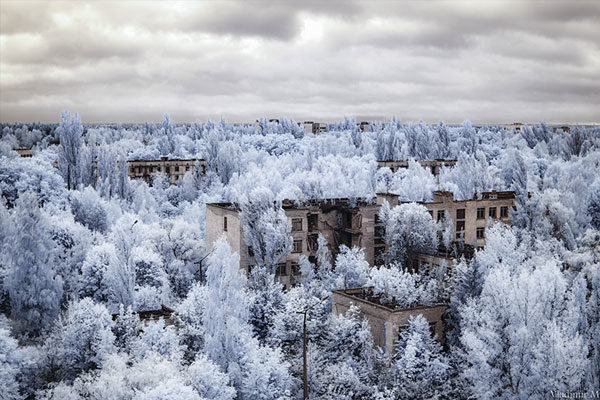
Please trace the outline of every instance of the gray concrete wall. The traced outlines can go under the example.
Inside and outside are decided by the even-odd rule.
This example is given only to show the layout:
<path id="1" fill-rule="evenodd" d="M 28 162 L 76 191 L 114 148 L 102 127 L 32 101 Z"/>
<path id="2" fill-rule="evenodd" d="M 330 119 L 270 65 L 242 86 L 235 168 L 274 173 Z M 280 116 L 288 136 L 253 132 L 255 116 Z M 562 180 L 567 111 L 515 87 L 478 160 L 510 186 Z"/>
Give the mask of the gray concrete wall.
<path id="1" fill-rule="evenodd" d="M 351 294 L 362 291 L 362 287 L 345 291 L 334 291 L 332 294 L 332 312 L 336 315 L 340 315 L 345 314 L 352 304 L 360 308 L 362 316 L 368 321 L 375 344 L 383 349 L 389 354 L 393 354 L 394 350 L 394 345 L 398 337 L 400 329 L 408 325 L 409 317 L 421 314 L 432 325 L 438 340 L 442 342 L 444 338 L 444 326 L 441 317 L 447 306 L 443 305 L 417 307 L 400 310 L 393 310 L 387 307 L 376 304 L 354 296 Z"/>
<path id="2" fill-rule="evenodd" d="M 434 194 L 433 202 L 424 204 L 428 210 L 432 212 L 434 220 L 437 220 L 437 214 L 439 210 L 445 210 L 447 214 L 453 221 L 453 234 L 454 240 L 456 240 L 457 226 L 457 209 L 465 209 L 465 219 L 460 221 L 465 221 L 464 240 L 465 244 L 474 245 L 482 248 L 485 244 L 485 237 L 477 240 L 476 236 L 477 228 L 484 228 L 484 236 L 490 207 L 496 207 L 496 220 L 504 223 L 511 224 L 510 215 L 510 211 L 514 203 L 514 198 L 507 198 L 454 201 L 452 193 L 446 192 L 445 196 L 440 193 Z M 508 208 L 509 212 L 508 217 L 504 218 L 500 217 L 500 211 L 503 206 Z M 484 219 L 477 219 L 477 208 L 484 208 Z"/>

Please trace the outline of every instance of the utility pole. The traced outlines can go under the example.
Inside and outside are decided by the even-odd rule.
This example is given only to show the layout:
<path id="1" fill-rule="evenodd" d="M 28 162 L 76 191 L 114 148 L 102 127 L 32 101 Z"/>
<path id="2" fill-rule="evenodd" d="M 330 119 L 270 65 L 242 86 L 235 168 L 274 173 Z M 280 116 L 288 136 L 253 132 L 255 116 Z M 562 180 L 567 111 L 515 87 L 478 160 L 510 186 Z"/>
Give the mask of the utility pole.
<path id="1" fill-rule="evenodd" d="M 321 303 L 326 300 L 330 296 L 326 296 L 318 302 L 308 307 L 301 311 L 298 311 L 297 314 L 303 314 L 303 399 L 306 400 L 308 399 L 308 390 L 307 367 L 307 339 L 306 326 L 307 312 L 315 306 Z"/>

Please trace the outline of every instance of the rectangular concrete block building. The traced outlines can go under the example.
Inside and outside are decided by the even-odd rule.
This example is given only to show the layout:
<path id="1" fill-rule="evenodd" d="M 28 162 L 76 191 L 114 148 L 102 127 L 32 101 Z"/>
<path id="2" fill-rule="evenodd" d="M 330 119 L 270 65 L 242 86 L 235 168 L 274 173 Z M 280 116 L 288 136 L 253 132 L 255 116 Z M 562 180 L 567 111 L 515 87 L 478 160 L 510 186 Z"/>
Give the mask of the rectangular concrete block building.
<path id="1" fill-rule="evenodd" d="M 369 288 L 352 288 L 354 289 L 338 290 L 332 292 L 332 312 L 336 315 L 342 315 L 346 313 L 352 304 L 359 308 L 363 317 L 368 321 L 375 344 L 383 349 L 386 353 L 390 355 L 394 353 L 394 345 L 398 338 L 401 330 L 406 327 L 411 316 L 414 317 L 420 314 L 424 316 L 429 323 L 432 332 L 441 343 L 444 339 L 444 325 L 442 319 L 442 315 L 448 306 L 444 304 L 429 306 L 422 306 L 400 309 L 396 309 L 388 306 L 382 305 L 370 298 L 369 293 Z"/>
<path id="2" fill-rule="evenodd" d="M 186 172 L 193 171 L 197 161 L 202 169 L 202 173 L 205 173 L 205 160 L 199 159 L 168 159 L 167 157 L 163 157 L 159 160 L 130 160 L 128 163 L 128 174 L 131 179 L 142 179 L 151 185 L 151 176 L 153 173 L 160 172 L 166 174 L 169 178 L 170 183 L 174 185 L 183 178 Z"/>
<path id="3" fill-rule="evenodd" d="M 298 258 L 303 254 L 314 263 L 317 249 L 317 238 L 319 233 L 323 235 L 327 241 L 332 257 L 336 256 L 341 245 L 361 247 L 364 251 L 366 260 L 371 266 L 383 264 L 382 257 L 385 251 L 385 227 L 378 217 L 381 206 L 386 199 L 392 207 L 398 205 L 398 196 L 391 194 L 379 194 L 372 200 L 326 199 L 304 203 L 299 205 L 287 200 L 282 201 L 282 207 L 290 223 L 289 235 L 293 238 L 293 251 L 275 268 L 278 279 L 287 287 L 294 285 L 299 277 Z M 439 221 L 447 215 L 451 218 L 456 239 L 464 238 L 465 243 L 483 247 L 485 243 L 485 228 L 489 217 L 510 224 L 509 210 L 514 206 L 514 192 L 483 192 L 479 198 L 461 201 L 455 201 L 451 192 L 434 192 L 433 202 L 422 203 L 429 211 L 433 218 Z M 249 271 L 253 265 L 251 250 L 244 241 L 239 218 L 239 209 L 231 203 L 208 203 L 206 207 L 206 244 L 209 251 L 220 236 L 225 235 L 232 249 L 240 255 L 240 268 Z M 452 258 L 447 255 L 439 255 L 434 248 L 430 254 L 424 254 L 419 257 L 418 264 L 440 265 L 442 263 L 451 264 Z"/>
<path id="4" fill-rule="evenodd" d="M 299 277 L 298 259 L 302 254 L 314 262 L 316 255 L 318 233 L 322 234 L 328 242 L 329 250 L 334 258 L 340 246 L 345 245 L 349 247 L 357 246 L 364 249 L 366 258 L 370 265 L 374 265 L 376 215 L 381 207 L 374 202 L 370 203 L 360 200 L 352 201 L 348 199 L 326 199 L 298 205 L 286 200 L 282 201 L 282 207 L 290 223 L 290 235 L 293 239 L 293 248 L 284 261 L 277 265 L 276 274 L 281 282 L 287 287 L 293 285 Z M 240 255 L 240 268 L 248 271 L 253 265 L 251 250 L 244 242 L 239 217 L 239 210 L 233 205 L 229 203 L 211 203 L 206 205 L 206 243 L 209 251 L 220 236 L 225 235 L 233 250 Z"/>

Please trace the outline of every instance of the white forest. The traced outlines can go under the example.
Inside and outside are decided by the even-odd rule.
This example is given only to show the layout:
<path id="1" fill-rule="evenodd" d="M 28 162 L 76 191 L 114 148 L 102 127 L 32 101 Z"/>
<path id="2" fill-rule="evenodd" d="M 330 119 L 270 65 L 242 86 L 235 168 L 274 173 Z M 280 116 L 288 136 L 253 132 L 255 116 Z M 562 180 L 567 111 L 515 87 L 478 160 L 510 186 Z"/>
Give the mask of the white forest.
<path id="1" fill-rule="evenodd" d="M 0 153 L 0 398 L 5 399 L 132 399 L 237 400 L 303 399 L 305 364 L 306 388 L 309 399 L 546 399 L 569 393 L 595 394 L 600 386 L 600 132 L 599 126 L 557 127 L 543 123 L 518 126 L 475 126 L 468 121 L 455 125 L 389 120 L 359 125 L 351 118 L 328 124 L 324 132 L 312 133 L 289 118 L 236 125 L 225 120 L 180 124 L 165 115 L 162 124 L 87 124 L 65 111 L 57 124 L 1 123 Z M 383 204 L 379 216 L 385 226 L 385 261 L 370 266 L 362 247 L 333 247 L 320 234 L 315 258 L 299 257 L 299 279 L 287 289 L 276 279 L 276 266 L 292 251 L 291 224 L 282 207 L 284 199 L 299 206 L 332 197 L 373 203 L 377 193 L 396 194 L 400 205 Z M 455 200 L 472 199 L 494 190 L 514 192 L 514 208 L 510 208 L 510 224 L 487 220 L 484 246 L 449 263 L 425 268 L 408 267 L 408 255 L 444 246 L 473 245 L 473 238 L 454 238 L 446 220 L 437 221 L 425 208 L 436 190 L 452 192 Z M 332 311 L 332 292 L 339 289 L 367 287 L 402 308 L 445 304 L 443 339 L 433 334 L 424 315 L 414 314 L 399 332 L 394 348 L 387 352 L 375 343 L 371 326 L 357 305 L 338 315 Z M 239 208 L 244 243 L 252 249 L 254 268 L 248 273 L 240 268 L 240 256 L 225 237 L 207 244 L 206 207 L 207 203 L 230 203 Z M 198 163 L 174 184 L 158 171 L 148 181 L 128 177 L 128 161 L 157 159 L 204 159 L 206 171 Z M 457 160 L 434 175 L 420 160 Z M 380 160 L 406 160 L 409 166 L 395 171 L 377 165 Z M 168 317 L 143 319 L 144 311 L 171 309 Z M 20 157 L 18 149 L 31 149 L 31 157 Z"/>

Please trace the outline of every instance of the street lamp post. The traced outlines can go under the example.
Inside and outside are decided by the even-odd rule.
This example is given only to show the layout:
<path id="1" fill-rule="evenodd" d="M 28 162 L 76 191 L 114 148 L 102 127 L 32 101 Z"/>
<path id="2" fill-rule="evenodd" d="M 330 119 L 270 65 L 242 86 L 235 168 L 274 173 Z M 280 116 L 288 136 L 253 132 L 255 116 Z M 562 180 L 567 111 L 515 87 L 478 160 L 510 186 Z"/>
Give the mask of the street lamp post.
<path id="1" fill-rule="evenodd" d="M 330 296 L 326 296 L 316 303 L 308 307 L 301 311 L 298 311 L 297 314 L 303 314 L 303 399 L 306 400 L 308 399 L 308 391 L 307 368 L 307 339 L 306 326 L 307 312 L 315 306 L 321 303 L 326 300 Z"/>

